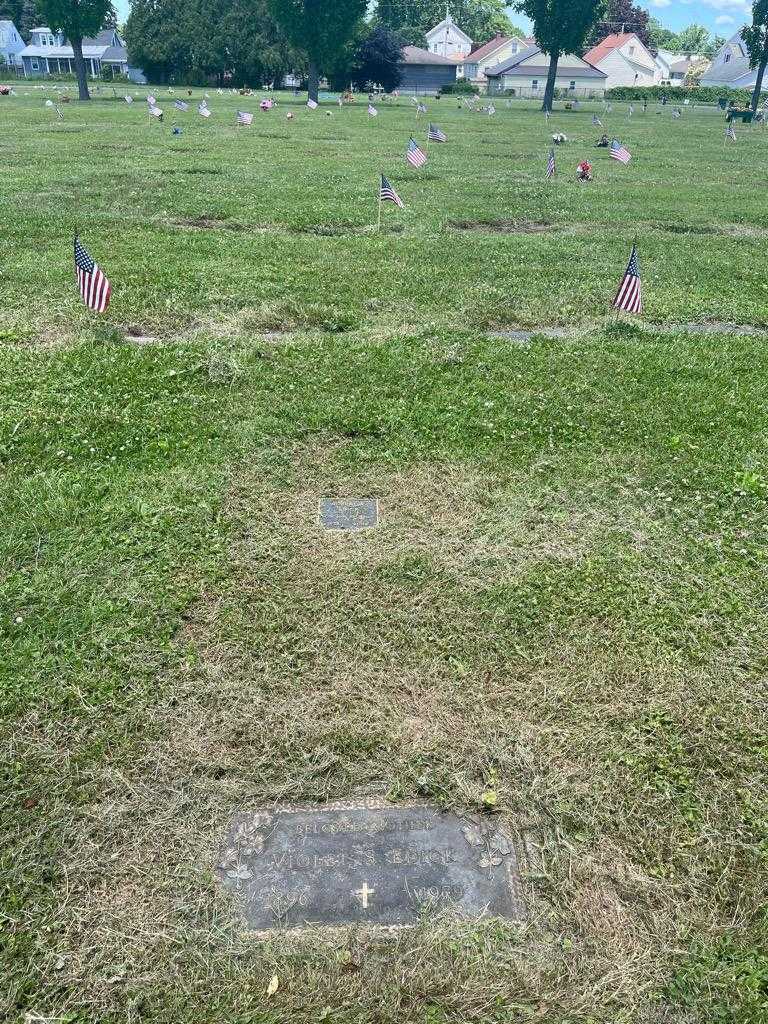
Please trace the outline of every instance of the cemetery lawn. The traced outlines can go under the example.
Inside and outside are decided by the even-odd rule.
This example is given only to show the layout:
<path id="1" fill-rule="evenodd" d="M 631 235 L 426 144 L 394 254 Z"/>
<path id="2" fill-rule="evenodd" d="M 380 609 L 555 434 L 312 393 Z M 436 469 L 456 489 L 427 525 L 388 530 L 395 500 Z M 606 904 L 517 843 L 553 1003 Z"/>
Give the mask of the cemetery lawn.
<path id="1" fill-rule="evenodd" d="M 433 101 L 429 114 L 449 135 L 420 175 L 402 160 L 410 132 L 426 133 L 406 101 L 369 120 L 364 106 L 312 114 L 287 96 L 267 115 L 251 100 L 210 95 L 211 120 L 178 113 L 183 135 L 171 137 L 172 98 L 158 93 L 166 123 L 149 125 L 142 89 L 131 107 L 106 89 L 91 105 L 66 105 L 62 123 L 43 102 L 48 93 L 19 83 L 16 97 L 0 97 L 3 253 L 0 277 L 0 504 L 1 911 L 0 1018 L 14 1021 L 395 1024 L 588 1024 L 757 1024 L 768 1019 L 768 788 L 766 553 L 768 358 L 766 336 L 727 332 L 699 335 L 653 326 L 727 322 L 768 327 L 768 132 L 737 128 L 737 144 L 724 144 L 722 114 L 614 111 L 605 124 L 636 156 L 625 168 L 596 148 L 591 108 L 555 114 L 549 129 L 532 105 L 500 106 L 494 119 Z M 437 914 L 391 937 L 351 930 L 278 935 L 266 943 L 244 936 L 213 876 L 218 844 L 234 811 L 275 803 L 311 803 L 367 794 L 474 809 L 493 793 L 502 821 L 526 840 L 528 923 L 458 922 Z M 317 501 L 323 495 L 379 497 L 382 525 L 375 531 L 330 536 L 317 529 Z M 99 318 L 78 302 L 70 244 L 74 229 L 113 282 L 113 305 Z M 636 235 L 643 264 L 646 312 L 633 321 L 608 312 Z M 384 209 L 384 231 L 374 232 L 378 172 L 383 169 L 407 206 Z M 518 344 L 493 331 L 560 325 L 572 333 Z M 568 134 L 555 182 L 543 181 L 550 131 Z M 585 154 L 593 158 L 596 182 L 579 188 L 572 171 Z M 234 127 L 237 106 L 256 113 L 252 129 Z"/>

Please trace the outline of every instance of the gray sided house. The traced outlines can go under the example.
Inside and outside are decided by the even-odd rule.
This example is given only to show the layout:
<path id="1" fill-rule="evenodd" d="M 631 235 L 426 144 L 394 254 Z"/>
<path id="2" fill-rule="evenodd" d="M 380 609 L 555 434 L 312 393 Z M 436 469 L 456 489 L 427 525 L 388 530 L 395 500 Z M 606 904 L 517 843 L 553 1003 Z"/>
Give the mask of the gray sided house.
<path id="1" fill-rule="evenodd" d="M 531 46 L 499 64 L 484 70 L 488 83 L 488 92 L 496 94 L 507 93 L 528 98 L 543 98 L 549 71 L 550 57 L 536 46 Z M 575 97 L 602 97 L 605 92 L 607 77 L 605 73 L 575 54 L 564 54 L 559 58 L 555 86 L 561 93 Z"/>
<path id="2" fill-rule="evenodd" d="M 21 67 L 21 61 L 18 55 L 24 48 L 25 44 L 12 21 L 0 19 L 0 69 L 4 66 Z"/>
<path id="3" fill-rule="evenodd" d="M 399 88 L 401 92 L 420 94 L 436 94 L 444 87 L 456 81 L 459 61 L 413 46 L 406 46 L 403 51 L 403 58 L 400 66 L 403 74 L 402 80 Z"/>
<path id="4" fill-rule="evenodd" d="M 750 63 L 748 51 L 739 31 L 725 43 L 717 54 L 708 70 L 702 76 L 699 83 L 703 86 L 725 86 L 737 89 L 741 88 L 753 91 L 756 83 L 757 68 L 750 68 Z M 768 89 L 768 83 L 763 87 Z"/>
<path id="5" fill-rule="evenodd" d="M 32 29 L 30 45 L 21 50 L 19 57 L 22 63 L 25 77 L 44 77 L 52 75 L 69 75 L 75 73 L 73 49 L 60 33 L 55 33 L 46 27 Z M 83 38 L 83 54 L 88 75 L 92 78 L 100 78 L 105 70 L 110 69 L 115 77 L 124 76 L 136 82 L 145 82 L 144 76 L 139 70 L 128 68 L 128 57 L 124 42 L 115 28 L 103 29 L 95 38 Z"/>

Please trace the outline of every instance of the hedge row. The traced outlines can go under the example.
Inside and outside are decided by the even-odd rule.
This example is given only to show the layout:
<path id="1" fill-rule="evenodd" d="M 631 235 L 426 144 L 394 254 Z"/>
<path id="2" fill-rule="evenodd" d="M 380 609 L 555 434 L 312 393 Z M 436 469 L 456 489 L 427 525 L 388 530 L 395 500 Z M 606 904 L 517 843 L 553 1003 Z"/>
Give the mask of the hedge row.
<path id="1" fill-rule="evenodd" d="M 749 105 L 751 98 L 751 91 L 746 89 L 736 89 L 728 87 L 714 86 L 702 86 L 690 88 L 657 86 L 641 87 L 624 86 L 610 89 L 606 91 L 606 97 L 617 100 L 641 101 L 644 99 L 657 100 L 666 95 L 670 102 L 681 102 L 685 99 L 700 103 L 717 103 L 719 99 L 724 98 L 729 102 L 733 101 L 740 105 Z M 761 103 L 768 95 L 764 91 L 761 95 Z"/>

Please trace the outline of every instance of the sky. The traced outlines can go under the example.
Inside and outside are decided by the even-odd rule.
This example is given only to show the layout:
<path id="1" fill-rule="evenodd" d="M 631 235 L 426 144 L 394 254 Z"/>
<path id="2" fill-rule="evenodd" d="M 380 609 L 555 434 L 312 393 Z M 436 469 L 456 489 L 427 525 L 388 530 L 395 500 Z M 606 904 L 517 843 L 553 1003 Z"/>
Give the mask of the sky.
<path id="1" fill-rule="evenodd" d="M 751 22 L 751 3 L 744 0 L 650 0 L 642 5 L 666 27 L 676 31 L 694 22 L 705 25 L 713 34 L 728 37 L 744 24 Z M 129 10 L 129 0 L 115 0 L 115 6 L 121 21 L 128 17 Z M 530 32 L 530 23 L 510 9 L 511 18 L 521 27 Z"/>
<path id="2" fill-rule="evenodd" d="M 667 28 L 676 32 L 692 23 L 703 24 L 712 34 L 729 37 L 743 25 L 751 22 L 751 3 L 744 0 L 649 0 L 637 4 L 647 10 Z M 531 23 L 510 9 L 509 13 L 514 22 L 529 31 Z"/>

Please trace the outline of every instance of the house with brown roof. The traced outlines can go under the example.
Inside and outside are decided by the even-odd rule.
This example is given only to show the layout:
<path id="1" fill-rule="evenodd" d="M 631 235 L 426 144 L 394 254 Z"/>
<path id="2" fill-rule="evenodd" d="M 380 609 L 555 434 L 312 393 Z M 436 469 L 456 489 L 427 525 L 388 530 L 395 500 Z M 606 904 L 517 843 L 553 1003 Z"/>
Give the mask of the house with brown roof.
<path id="1" fill-rule="evenodd" d="M 533 41 L 514 36 L 497 34 L 495 38 L 478 47 L 465 57 L 459 66 L 458 76 L 472 82 L 480 87 L 485 87 L 487 83 L 485 68 L 496 66 L 530 46 Z"/>
<path id="2" fill-rule="evenodd" d="M 635 33 L 614 33 L 607 36 L 599 43 L 584 54 L 584 60 L 601 71 L 606 75 L 606 88 L 625 86 L 653 86 L 659 79 L 659 69 L 653 56 Z"/>
<path id="3" fill-rule="evenodd" d="M 455 83 L 457 76 L 457 63 L 455 59 L 414 46 L 406 46 L 403 51 L 400 67 L 402 75 L 399 91 L 406 93 L 435 95 L 447 85 Z"/>

